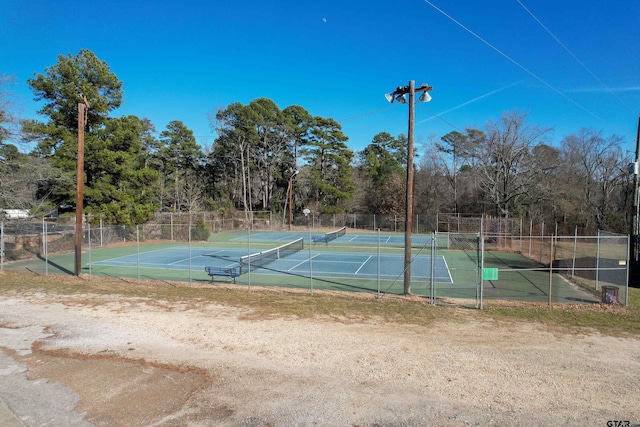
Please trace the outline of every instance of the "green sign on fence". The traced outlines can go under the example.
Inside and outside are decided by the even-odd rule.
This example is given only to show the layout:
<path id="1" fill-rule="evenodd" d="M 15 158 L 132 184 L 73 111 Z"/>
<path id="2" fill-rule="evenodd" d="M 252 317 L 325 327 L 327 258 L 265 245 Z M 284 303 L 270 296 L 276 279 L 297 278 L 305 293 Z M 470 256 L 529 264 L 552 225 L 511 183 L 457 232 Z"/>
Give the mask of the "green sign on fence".
<path id="1" fill-rule="evenodd" d="M 498 269 L 496 268 L 484 268 L 483 271 L 483 280 L 498 280 Z"/>

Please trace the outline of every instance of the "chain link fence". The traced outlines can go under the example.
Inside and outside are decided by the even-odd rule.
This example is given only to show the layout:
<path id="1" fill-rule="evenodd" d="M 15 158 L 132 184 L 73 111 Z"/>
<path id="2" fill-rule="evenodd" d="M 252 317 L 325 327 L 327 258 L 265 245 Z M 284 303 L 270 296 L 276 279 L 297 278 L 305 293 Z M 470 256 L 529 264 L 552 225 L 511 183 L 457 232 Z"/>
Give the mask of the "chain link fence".
<path id="1" fill-rule="evenodd" d="M 628 304 L 629 236 L 603 232 L 590 236 L 578 236 L 577 229 L 572 236 L 554 235 L 555 228 L 531 223 L 523 225 L 521 220 L 465 217 L 441 214 L 437 217 L 415 216 L 415 234 L 424 237 L 422 247 L 414 248 L 415 263 L 431 263 L 420 268 L 429 272 L 412 286 L 412 290 L 427 297 L 432 304 L 454 304 L 482 308 L 484 301 L 497 300 L 562 303 L 576 302 Z M 139 226 L 106 225 L 95 218 L 85 223 L 82 232 L 82 243 L 88 268 L 82 270 L 90 275 L 98 271 L 92 267 L 97 261 L 124 253 L 130 255 L 139 253 L 141 246 L 153 244 L 169 246 L 176 244 L 190 245 L 215 240 L 216 233 L 235 232 L 241 235 L 248 230 L 283 232 L 291 228 L 281 218 L 275 221 L 269 213 L 261 213 L 248 220 L 237 212 L 234 216 L 158 214 L 149 223 Z M 3 221 L 0 230 L 0 266 L 4 269 L 21 270 L 47 274 L 52 273 L 70 274 L 75 246 L 75 226 L 70 224 L 19 220 Z M 346 226 L 349 234 L 383 232 L 401 236 L 405 219 L 394 216 L 343 214 L 312 215 L 293 218 L 291 229 L 322 232 Z M 185 281 L 185 274 L 169 266 L 150 273 L 141 264 L 128 268 L 112 269 L 107 274 L 170 281 Z M 356 248 L 357 243 L 349 243 L 354 251 L 370 254 L 373 261 L 380 252 L 380 243 Z M 380 288 L 379 279 L 377 286 L 335 282 L 336 289 L 371 289 Z M 402 293 L 401 281 L 397 280 L 381 288 L 392 293 Z M 383 251 L 398 251 L 399 247 L 386 246 Z M 189 265 L 188 280 L 192 280 L 193 274 Z M 438 229 L 425 234 L 429 227 Z"/>

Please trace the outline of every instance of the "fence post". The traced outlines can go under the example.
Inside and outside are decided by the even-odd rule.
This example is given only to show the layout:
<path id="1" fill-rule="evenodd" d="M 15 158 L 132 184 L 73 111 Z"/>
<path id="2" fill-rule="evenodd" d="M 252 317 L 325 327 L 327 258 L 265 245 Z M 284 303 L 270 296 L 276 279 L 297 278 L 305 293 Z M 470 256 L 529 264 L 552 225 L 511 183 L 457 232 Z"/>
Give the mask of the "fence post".
<path id="1" fill-rule="evenodd" d="M 481 232 L 478 235 L 478 242 L 476 250 L 480 250 L 480 262 L 479 271 L 477 271 L 477 281 L 476 304 L 476 308 L 483 309 L 483 291 L 484 281 L 483 277 L 484 265 L 484 238 Z"/>
<path id="2" fill-rule="evenodd" d="M 192 286 L 192 234 L 191 236 L 192 230 L 191 225 L 189 225 L 188 230 L 188 234 L 189 258 L 189 262 L 188 266 L 189 270 L 189 284 L 191 288 Z"/>
<path id="3" fill-rule="evenodd" d="M 552 289 L 553 275 L 552 277 L 553 271 L 553 267 L 554 251 L 553 253 L 554 245 L 554 241 L 553 236 L 551 236 L 550 241 L 550 253 L 549 274 L 549 281 L 548 302 L 549 308 L 551 308 L 552 304 Z"/>
<path id="4" fill-rule="evenodd" d="M 631 260 L 630 262 L 631 244 L 631 237 L 627 235 L 627 261 L 625 290 L 625 306 L 628 306 L 629 302 L 629 267 Z"/>
<path id="5" fill-rule="evenodd" d="M 542 221 L 541 226 L 541 232 L 540 236 L 541 236 L 540 240 L 539 249 L 539 263 L 542 264 L 542 257 L 544 238 L 544 231 L 545 225 L 544 221 Z"/>
<path id="6" fill-rule="evenodd" d="M 137 260 L 137 281 L 139 285 L 140 283 L 140 273 L 141 275 L 140 268 L 140 248 L 139 229 L 137 224 L 136 226 L 136 240 Z"/>
<path id="7" fill-rule="evenodd" d="M 0 222 L 0 271 L 4 270 L 5 255 L 4 228 L 4 220 Z"/>
<path id="8" fill-rule="evenodd" d="M 597 236 L 597 240 L 596 261 L 596 265 L 595 284 L 595 288 L 596 292 L 598 290 L 599 280 L 599 267 L 600 247 L 600 230 L 598 230 Z"/>
<path id="9" fill-rule="evenodd" d="M 478 265 L 476 269 L 476 308 L 483 309 L 483 291 L 484 281 L 483 277 L 484 265 L 484 236 L 482 232 L 483 228 L 484 214 L 480 219 L 480 231 L 477 235 L 476 251 L 479 252 L 479 258 L 477 255 L 476 261 L 476 265 Z"/>
<path id="10" fill-rule="evenodd" d="M 577 238 L 578 228 L 579 227 L 575 226 L 574 237 L 573 253 L 572 262 L 572 275 L 571 273 L 572 280 L 575 276 L 575 265 L 576 261 L 577 245 Z"/>
<path id="11" fill-rule="evenodd" d="M 381 258 L 380 237 L 380 228 L 378 228 L 377 231 L 377 299 L 380 299 L 380 265 Z"/>
<path id="12" fill-rule="evenodd" d="M 247 231 L 248 231 L 248 253 L 247 262 L 248 268 L 247 272 L 248 280 L 248 291 L 250 291 L 251 287 L 251 227 L 249 227 Z M 242 268 L 241 264 L 239 268 Z"/>
<path id="13" fill-rule="evenodd" d="M 431 252 L 430 256 L 431 260 L 431 274 L 430 278 L 431 286 L 431 293 L 430 291 L 431 303 L 432 305 L 436 305 L 436 296 L 437 298 L 436 291 L 436 244 L 435 235 L 433 231 L 431 234 Z"/>
<path id="14" fill-rule="evenodd" d="M 310 280 L 310 292 L 312 296 L 313 294 L 313 278 L 312 257 L 312 246 L 311 241 L 312 243 L 311 236 L 311 229 L 309 226 L 308 231 L 308 237 L 309 241 L 308 245 L 309 257 L 309 264 L 310 272 L 309 276 Z"/>
<path id="15" fill-rule="evenodd" d="M 520 221 L 520 227 L 519 225 L 520 237 L 519 241 L 520 243 L 520 251 L 522 254 L 523 246 L 523 234 L 522 229 L 523 223 L 523 219 L 521 216 Z"/>
<path id="16" fill-rule="evenodd" d="M 529 258 L 531 258 L 532 244 L 533 226 L 533 220 L 534 219 L 530 218 L 529 237 Z"/>
<path id="17" fill-rule="evenodd" d="M 88 261 L 89 277 L 89 281 L 93 280 L 92 279 L 92 256 L 91 235 L 91 225 L 90 218 L 91 217 L 87 218 L 87 229 L 88 245 L 87 243 L 88 249 Z"/>

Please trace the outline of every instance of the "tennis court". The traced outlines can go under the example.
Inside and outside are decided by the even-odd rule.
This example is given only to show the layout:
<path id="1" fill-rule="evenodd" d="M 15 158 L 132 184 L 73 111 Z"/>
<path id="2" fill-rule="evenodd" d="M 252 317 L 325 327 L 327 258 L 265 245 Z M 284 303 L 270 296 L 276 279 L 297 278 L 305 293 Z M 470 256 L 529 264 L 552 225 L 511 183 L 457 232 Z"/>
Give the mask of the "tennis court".
<path id="1" fill-rule="evenodd" d="M 379 235 L 375 233 L 347 233 L 344 227 L 338 230 L 322 234 L 315 232 L 311 232 L 311 239 L 314 244 L 347 245 L 360 246 L 367 246 L 374 247 L 379 244 L 384 247 L 404 247 L 404 234 L 383 233 Z M 253 241 L 260 242 L 286 242 L 301 238 L 308 239 L 310 233 L 306 232 L 257 232 L 247 236 L 236 237 L 233 241 L 240 242 L 246 242 L 249 238 Z M 431 236 L 417 234 L 412 236 L 411 242 L 412 247 L 423 248 L 429 247 L 432 242 Z"/>
<path id="2" fill-rule="evenodd" d="M 404 259 L 403 254 L 383 254 L 377 255 L 349 252 L 310 252 L 301 246 L 284 255 L 259 259 L 260 255 L 271 251 L 252 251 L 250 260 L 246 250 L 228 248 L 192 247 L 176 246 L 107 259 L 91 263 L 93 267 L 117 267 L 121 268 L 138 267 L 145 269 L 164 269 L 201 271 L 206 278 L 205 267 L 236 268 L 244 275 L 248 273 L 250 267 L 252 273 L 264 275 L 318 277 L 342 279 L 383 280 L 403 279 Z M 412 265 L 412 280 L 420 282 L 431 280 L 431 256 L 416 256 Z M 444 257 L 440 256 L 435 259 L 436 281 L 444 283 L 452 283 L 452 279 Z"/>
<path id="3" fill-rule="evenodd" d="M 404 234 L 397 233 L 348 232 L 344 228 L 326 233 L 304 230 L 296 232 L 256 231 L 248 230 L 213 234 L 207 242 L 170 242 L 138 239 L 130 244 L 94 247 L 86 244 L 82 272 L 89 275 L 156 280 L 166 282 L 234 283 L 246 285 L 270 286 L 400 294 L 404 293 Z M 539 261 L 515 252 L 487 251 L 482 261 L 477 234 L 437 235 L 414 234 L 412 238 L 411 293 L 432 298 L 450 298 L 477 302 L 483 299 L 520 300 L 538 302 L 598 302 L 600 289 L 597 284 L 619 286 L 618 281 L 609 278 L 615 273 L 619 276 L 625 268 L 616 266 L 599 270 L 595 289 L 566 279 L 572 272 L 558 264 L 553 271 Z M 15 262 L 5 268 L 35 272 L 73 274 L 73 253 L 59 253 Z M 495 271 L 495 276 L 488 277 L 482 269 Z M 54 243 L 60 236 L 53 234 L 50 240 Z M 131 233 L 126 236 L 144 236 L 144 233 Z M 582 272 L 576 268 L 576 277 Z M 98 241 L 96 232 L 93 242 Z"/>

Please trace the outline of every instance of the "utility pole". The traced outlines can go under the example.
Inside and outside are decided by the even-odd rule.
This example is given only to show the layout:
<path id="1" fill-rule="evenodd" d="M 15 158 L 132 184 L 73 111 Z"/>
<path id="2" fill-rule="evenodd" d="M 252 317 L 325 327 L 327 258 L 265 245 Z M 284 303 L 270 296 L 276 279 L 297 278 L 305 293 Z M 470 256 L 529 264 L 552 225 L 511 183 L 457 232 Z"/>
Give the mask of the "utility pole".
<path id="1" fill-rule="evenodd" d="M 87 111 L 89 107 L 88 101 L 84 97 L 84 102 L 78 103 L 78 141 L 77 164 L 77 182 L 76 205 L 76 217 L 75 240 L 75 251 L 74 274 L 79 277 L 82 270 L 82 244 L 83 222 L 83 192 L 84 170 L 84 130 L 87 120 Z"/>
<path id="2" fill-rule="evenodd" d="M 396 100 L 401 103 L 406 103 L 405 95 L 408 94 L 409 112 L 408 127 L 407 165 L 406 178 L 406 196 L 405 219 L 404 266 L 404 294 L 407 295 L 411 294 L 411 266 L 412 260 L 411 251 L 412 239 L 411 235 L 413 226 L 413 199 L 414 177 L 414 138 L 415 92 L 423 92 L 419 100 L 423 102 L 430 102 L 431 96 L 427 93 L 434 88 L 423 83 L 417 90 L 415 87 L 415 83 L 412 79 L 407 86 L 399 87 L 393 92 L 385 95 L 386 99 L 391 103 Z"/>
<path id="3" fill-rule="evenodd" d="M 408 101 L 409 105 L 408 130 L 408 135 L 406 183 L 406 206 L 404 262 L 404 294 L 409 295 L 411 291 L 412 236 L 413 222 L 413 198 L 414 176 L 414 128 L 415 106 L 414 97 L 415 99 L 415 85 L 413 79 L 409 83 Z"/>

